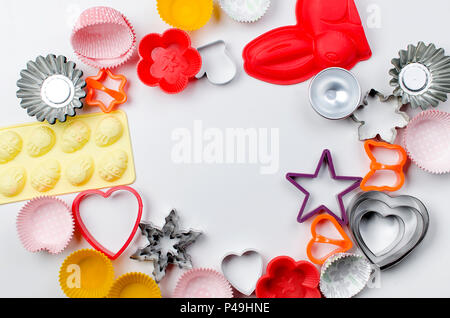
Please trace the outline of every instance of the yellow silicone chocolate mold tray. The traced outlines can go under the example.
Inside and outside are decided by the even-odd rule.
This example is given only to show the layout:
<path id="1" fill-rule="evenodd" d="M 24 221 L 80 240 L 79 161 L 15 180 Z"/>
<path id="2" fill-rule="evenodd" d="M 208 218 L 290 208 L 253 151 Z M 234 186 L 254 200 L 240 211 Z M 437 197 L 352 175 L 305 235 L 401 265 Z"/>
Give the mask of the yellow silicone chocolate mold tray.
<path id="1" fill-rule="evenodd" d="M 117 111 L 109 114 L 104 113 L 83 115 L 71 118 L 65 123 L 58 123 L 51 126 L 44 123 L 33 123 L 4 128 L 0 129 L 0 204 L 16 202 L 44 195 L 58 195 L 84 191 L 90 189 L 98 189 L 130 184 L 135 181 L 135 170 L 127 118 L 125 112 Z"/>

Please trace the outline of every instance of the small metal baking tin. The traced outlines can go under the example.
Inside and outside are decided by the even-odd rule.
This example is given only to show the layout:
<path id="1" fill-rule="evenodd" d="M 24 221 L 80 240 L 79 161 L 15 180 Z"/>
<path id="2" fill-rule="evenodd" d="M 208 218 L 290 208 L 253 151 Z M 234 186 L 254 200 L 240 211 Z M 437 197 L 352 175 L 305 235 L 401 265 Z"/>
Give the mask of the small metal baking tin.
<path id="1" fill-rule="evenodd" d="M 404 112 L 400 110 L 403 105 L 400 98 L 393 95 L 386 96 L 374 89 L 372 89 L 367 93 L 363 99 L 362 104 L 351 116 L 354 121 L 359 124 L 358 132 L 360 141 L 363 141 L 375 138 L 379 136 L 381 140 L 385 141 L 389 143 L 394 143 L 397 136 L 397 128 L 403 128 L 407 126 L 410 120 L 409 116 Z M 393 104 L 392 110 L 390 113 L 385 115 L 390 117 L 388 119 L 395 118 L 391 126 L 386 129 L 382 129 L 378 123 L 374 123 L 366 119 L 362 119 L 361 114 L 365 107 L 375 107 L 375 101 L 384 104 Z M 384 111 L 380 109 L 379 112 Z"/>
<path id="2" fill-rule="evenodd" d="M 359 194 L 355 198 L 351 204 L 348 211 L 349 217 L 349 223 L 352 235 L 356 243 L 369 260 L 383 271 L 398 264 L 420 244 L 426 235 L 429 227 L 429 216 L 428 211 L 422 202 L 415 197 L 404 195 L 396 197 L 392 197 L 382 192 L 373 191 Z M 397 221 L 397 234 L 395 239 L 385 243 L 383 250 L 375 252 L 368 246 L 363 237 L 361 226 L 362 222 L 370 222 L 370 219 L 364 221 L 363 218 L 370 213 L 375 213 L 385 217 L 394 217 Z M 377 233 L 377 241 L 381 240 L 385 237 L 381 228 Z"/>
<path id="3" fill-rule="evenodd" d="M 19 89 L 16 95 L 21 100 L 20 104 L 22 108 L 26 109 L 29 116 L 33 117 L 42 122 L 47 120 L 49 124 L 55 124 L 57 119 L 61 122 L 65 122 L 68 116 L 72 117 L 76 115 L 76 109 L 81 109 L 83 106 L 82 99 L 86 97 L 86 93 L 84 90 L 86 83 L 82 78 L 83 72 L 76 68 L 76 64 L 71 61 L 67 61 L 67 57 L 50 54 L 46 57 L 40 56 L 34 61 L 29 61 L 26 68 L 20 72 L 21 77 L 17 83 Z"/>
<path id="4" fill-rule="evenodd" d="M 350 72 L 342 68 L 333 67 L 321 71 L 312 81 L 309 88 L 309 96 L 310 102 L 313 108 L 318 114 L 327 119 L 336 120 L 347 118 L 359 107 L 361 101 L 362 93 L 361 87 L 356 77 Z"/>
<path id="5" fill-rule="evenodd" d="M 200 71 L 196 76 L 197 79 L 200 79 L 206 76 L 211 83 L 217 85 L 224 85 L 229 83 L 236 77 L 237 73 L 237 68 L 236 64 L 228 51 L 226 43 L 222 40 L 218 40 L 197 48 L 202 58 L 202 67 Z M 220 53 L 212 54 L 207 53 L 213 49 L 220 46 L 223 48 Z"/>
<path id="6" fill-rule="evenodd" d="M 446 56 L 444 48 L 438 48 L 433 44 L 426 45 L 422 41 L 415 45 L 409 44 L 407 49 L 399 51 L 399 58 L 394 58 L 391 63 L 395 66 L 388 72 L 392 77 L 390 84 L 394 89 L 393 95 L 401 97 L 403 104 L 410 104 L 412 108 L 420 107 L 424 110 L 430 107 L 437 107 L 439 103 L 447 101 L 447 94 L 450 93 L 450 56 Z"/>

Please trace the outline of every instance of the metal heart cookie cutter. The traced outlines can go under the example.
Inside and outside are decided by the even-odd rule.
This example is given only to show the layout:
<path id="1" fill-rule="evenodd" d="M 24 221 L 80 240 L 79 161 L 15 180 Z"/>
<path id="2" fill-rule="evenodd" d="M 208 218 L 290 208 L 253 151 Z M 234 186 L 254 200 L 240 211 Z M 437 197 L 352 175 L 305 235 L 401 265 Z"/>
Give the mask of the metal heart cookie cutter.
<path id="1" fill-rule="evenodd" d="M 390 83 L 394 88 L 393 95 L 401 97 L 403 104 L 410 104 L 414 108 L 420 107 L 425 110 L 430 106 L 437 107 L 439 103 L 447 101 L 447 94 L 450 93 L 450 57 L 446 56 L 443 48 L 437 49 L 434 44 L 425 45 L 424 42 L 419 42 L 417 46 L 409 45 L 407 49 L 399 51 L 399 57 L 392 60 L 394 67 L 388 72 L 393 78 Z"/>
<path id="2" fill-rule="evenodd" d="M 202 66 L 200 72 L 196 76 L 197 80 L 206 76 L 211 83 L 217 85 L 224 85 L 229 83 L 237 76 L 237 67 L 230 55 L 225 42 L 222 39 L 197 48 L 202 58 Z M 220 48 L 220 52 L 216 51 Z"/>
<path id="3" fill-rule="evenodd" d="M 392 95 L 386 96 L 373 89 L 367 93 L 363 100 L 363 104 L 354 112 L 351 118 L 359 124 L 359 140 L 363 141 L 374 138 L 378 136 L 383 140 L 389 143 L 394 143 L 397 135 L 397 128 L 403 128 L 407 126 L 410 120 L 408 115 L 404 112 L 400 110 L 403 105 L 398 97 Z"/>
<path id="4" fill-rule="evenodd" d="M 49 54 L 46 58 L 40 56 L 34 61 L 29 61 L 26 68 L 20 72 L 21 77 L 17 83 L 19 89 L 16 95 L 21 100 L 20 104 L 22 108 L 26 109 L 29 116 L 33 117 L 42 122 L 46 120 L 53 125 L 56 121 L 65 122 L 68 116 L 72 117 L 76 115 L 76 109 L 81 109 L 83 106 L 82 99 L 86 97 L 86 92 L 82 89 L 86 86 L 86 82 L 82 79 L 83 71 L 76 69 L 75 62 L 67 61 L 67 57 Z"/>
<path id="5" fill-rule="evenodd" d="M 404 195 L 396 197 L 392 197 L 382 192 L 377 192 L 373 191 L 357 195 L 351 204 L 348 211 L 350 228 L 354 239 L 359 247 L 372 263 L 378 266 L 381 270 L 385 270 L 397 264 L 413 251 L 422 241 L 426 235 L 429 225 L 429 215 L 427 210 L 423 203 L 418 199 L 414 197 Z"/>
<path id="6" fill-rule="evenodd" d="M 256 288 L 257 283 L 263 274 L 264 268 L 264 261 L 262 255 L 256 250 L 249 249 L 239 253 L 230 253 L 224 256 L 221 263 L 222 272 L 226 278 L 234 288 L 244 295 L 248 296 L 252 295 Z"/>

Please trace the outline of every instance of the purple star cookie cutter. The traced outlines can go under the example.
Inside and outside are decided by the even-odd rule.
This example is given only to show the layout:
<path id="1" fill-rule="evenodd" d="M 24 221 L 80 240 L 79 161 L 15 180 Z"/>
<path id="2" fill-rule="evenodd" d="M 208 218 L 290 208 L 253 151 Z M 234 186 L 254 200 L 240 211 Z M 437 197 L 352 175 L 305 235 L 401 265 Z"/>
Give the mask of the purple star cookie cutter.
<path id="1" fill-rule="evenodd" d="M 324 151 L 314 174 L 288 173 L 286 176 L 287 180 L 291 183 L 298 189 L 306 195 L 297 219 L 299 223 L 303 223 L 314 215 L 324 212 L 329 214 L 335 218 L 341 225 L 348 225 L 348 218 L 344 204 L 343 199 L 344 196 L 359 187 L 363 179 L 359 177 L 339 176 L 336 175 L 331 153 L 328 149 Z M 339 181 L 356 181 L 345 190 L 337 195 L 338 200 L 341 212 L 341 217 L 339 217 L 324 205 L 322 205 L 305 215 L 306 206 L 311 196 L 310 192 L 309 192 L 298 183 L 295 179 L 300 178 L 308 178 L 312 179 L 317 178 L 322 167 L 325 163 L 327 164 L 332 178 Z"/>

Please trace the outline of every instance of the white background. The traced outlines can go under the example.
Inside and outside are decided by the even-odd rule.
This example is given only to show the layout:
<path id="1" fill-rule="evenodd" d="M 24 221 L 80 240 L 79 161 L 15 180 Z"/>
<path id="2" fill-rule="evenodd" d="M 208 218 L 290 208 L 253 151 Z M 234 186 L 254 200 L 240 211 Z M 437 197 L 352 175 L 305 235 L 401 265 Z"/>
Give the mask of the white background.
<path id="1" fill-rule="evenodd" d="M 337 171 L 341 175 L 364 175 L 369 167 L 361 144 L 358 140 L 356 125 L 350 121 L 327 121 L 316 114 L 308 104 L 308 82 L 286 87 L 267 84 L 247 76 L 242 69 L 241 53 L 246 43 L 263 33 L 276 27 L 295 23 L 295 0 L 272 0 L 272 8 L 262 20 L 254 24 L 240 24 L 219 13 L 202 29 L 192 33 L 193 45 L 198 46 L 223 38 L 229 45 L 231 53 L 239 65 L 239 75 L 231 84 L 222 87 L 210 85 L 206 80 L 195 82 L 182 94 L 170 96 L 140 83 L 135 73 L 136 59 L 117 70 L 129 78 L 129 102 L 120 108 L 128 113 L 138 179 L 134 186 L 143 195 L 145 219 L 161 226 L 171 208 L 176 208 L 182 217 L 182 227 L 202 230 L 205 236 L 189 250 L 195 267 L 211 267 L 219 270 L 221 257 L 231 251 L 255 247 L 263 254 L 266 262 L 278 255 L 288 255 L 298 260 L 306 258 L 305 247 L 310 237 L 309 223 L 297 224 L 296 218 L 303 196 L 284 179 L 286 172 L 312 172 L 324 148 L 332 150 Z M 32 121 L 20 107 L 15 94 L 19 72 L 31 58 L 49 53 L 62 54 L 76 61 L 69 40 L 72 23 L 83 9 L 96 5 L 109 5 L 123 12 L 135 26 L 139 39 L 151 32 L 161 33 L 169 27 L 158 17 L 155 1 L 114 1 L 0 0 L 0 36 L 3 42 L 1 53 L 0 125 L 5 126 Z M 429 208 L 431 219 L 429 233 L 422 245 L 400 265 L 382 274 L 381 289 L 366 290 L 360 297 L 449 297 L 450 259 L 449 240 L 450 175 L 433 176 L 413 166 L 408 169 L 406 186 L 399 193 L 419 196 Z M 450 52 L 450 41 L 448 35 L 450 2 L 439 0 L 424 1 L 420 0 L 356 0 L 365 27 L 368 15 L 367 8 L 374 3 L 381 8 L 381 28 L 365 28 L 374 55 L 369 61 L 358 64 L 353 70 L 365 91 L 373 87 L 385 93 L 391 92 L 388 73 L 391 59 L 410 43 L 433 42 Z M 175 165 L 171 159 L 173 129 L 192 128 L 194 120 L 202 120 L 205 128 L 280 128 L 280 171 L 273 175 L 261 175 L 257 165 Z M 59 267 L 65 257 L 77 249 L 90 247 L 79 236 L 62 255 L 31 254 L 24 250 L 17 237 L 15 227 L 16 216 L 23 203 L 0 206 L 0 297 L 64 297 L 58 283 Z M 132 271 L 152 272 L 151 264 L 140 264 L 127 258 L 146 240 L 137 239 L 121 258 L 114 263 L 117 276 Z M 161 285 L 164 297 L 170 295 L 182 271 L 175 269 L 170 271 Z M 95 75 L 96 71 L 78 63 L 87 75 Z M 323 188 L 323 195 L 333 199 L 334 193 Z M 440 105 L 440 109 L 450 111 L 449 102 Z M 62 197 L 70 204 L 75 194 Z M 109 231 L 123 234 L 127 231 L 122 228 Z M 101 221 L 96 230 L 104 228 Z"/>

